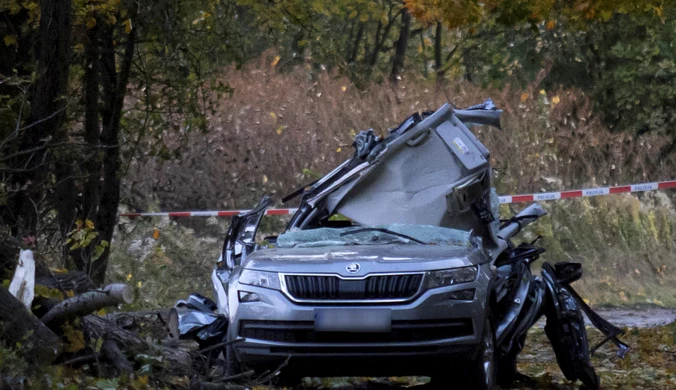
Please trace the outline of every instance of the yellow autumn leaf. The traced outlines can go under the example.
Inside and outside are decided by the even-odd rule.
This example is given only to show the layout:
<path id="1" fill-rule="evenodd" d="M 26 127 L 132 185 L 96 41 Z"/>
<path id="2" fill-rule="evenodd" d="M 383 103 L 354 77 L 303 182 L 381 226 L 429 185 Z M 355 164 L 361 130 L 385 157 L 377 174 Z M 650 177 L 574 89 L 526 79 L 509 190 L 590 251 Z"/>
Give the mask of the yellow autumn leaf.
<path id="1" fill-rule="evenodd" d="M 129 281 L 132 279 L 133 275 L 130 273 L 126 276 L 126 280 Z"/>
<path id="2" fill-rule="evenodd" d="M 269 114 L 271 118 L 276 119 L 277 115 L 273 112 L 269 112 L 271 113 Z"/>
<path id="3" fill-rule="evenodd" d="M 560 97 L 558 96 L 554 96 L 551 101 L 553 105 L 555 105 L 559 103 L 560 103 Z"/>
<path id="4" fill-rule="evenodd" d="M 628 299 L 625 292 L 624 291 L 620 291 L 619 294 L 620 298 L 624 301 L 628 301 Z"/>
<path id="5" fill-rule="evenodd" d="M 547 30 L 553 30 L 556 26 L 556 21 L 552 20 L 551 20 L 547 22 L 546 27 Z"/>
<path id="6" fill-rule="evenodd" d="M 84 335 L 82 331 L 74 329 L 72 325 L 68 324 L 62 328 L 62 334 L 68 342 L 66 345 L 66 351 L 73 353 L 77 352 L 85 348 Z"/>
<path id="7" fill-rule="evenodd" d="M 342 150 L 341 146 L 340 148 L 339 146 L 336 150 L 337 153 L 340 153 Z"/>
<path id="8" fill-rule="evenodd" d="M 282 135 L 282 134 L 284 130 L 287 126 L 285 125 L 281 125 L 279 126 L 278 126 L 276 130 L 275 129 L 276 134 L 281 135 Z"/>
<path id="9" fill-rule="evenodd" d="M 275 56 L 275 57 L 271 63 L 271 65 L 272 67 L 276 67 L 279 62 L 281 58 L 280 56 Z"/>
<path id="10" fill-rule="evenodd" d="M 137 284 L 137 287 L 140 288 L 142 287 L 142 283 L 140 280 Z"/>
<path id="11" fill-rule="evenodd" d="M 14 35 L 8 35 L 4 37 L 4 40 L 5 46 L 17 45 L 17 37 Z"/>
<path id="12" fill-rule="evenodd" d="M 132 28 L 132 23 L 131 19 L 128 18 L 124 23 L 124 29 L 125 33 L 129 34 L 131 32 Z"/>
<path id="13" fill-rule="evenodd" d="M 86 25 L 87 29 L 90 29 L 96 26 L 97 23 L 95 18 L 90 17 L 90 18 L 87 19 Z"/>
<path id="14" fill-rule="evenodd" d="M 528 100 L 530 96 L 530 94 L 528 93 L 524 93 L 522 94 L 521 94 L 520 98 L 521 102 L 524 102 Z"/>
<path id="15" fill-rule="evenodd" d="M 139 384 L 143 386 L 147 386 L 148 385 L 149 377 L 146 375 L 141 375 L 143 376 L 139 376 L 137 380 Z"/>
<path id="16" fill-rule="evenodd" d="M 263 184 L 266 184 L 268 182 L 268 178 L 267 175 L 263 175 L 263 181 L 262 179 Z"/>
<path id="17" fill-rule="evenodd" d="M 542 89 L 539 91 L 540 95 L 544 96 L 546 95 L 546 91 L 543 89 Z"/>
<path id="18" fill-rule="evenodd" d="M 155 240 L 159 239 L 160 233 L 160 232 L 158 228 L 154 228 L 153 233 L 153 237 Z"/>
<path id="19" fill-rule="evenodd" d="M 346 86 L 342 86 L 341 89 L 341 91 L 345 92 L 347 88 Z"/>
<path id="20" fill-rule="evenodd" d="M 86 228 L 88 229 L 92 229 L 94 228 L 94 224 L 93 221 L 89 220 L 86 220 L 85 225 Z"/>

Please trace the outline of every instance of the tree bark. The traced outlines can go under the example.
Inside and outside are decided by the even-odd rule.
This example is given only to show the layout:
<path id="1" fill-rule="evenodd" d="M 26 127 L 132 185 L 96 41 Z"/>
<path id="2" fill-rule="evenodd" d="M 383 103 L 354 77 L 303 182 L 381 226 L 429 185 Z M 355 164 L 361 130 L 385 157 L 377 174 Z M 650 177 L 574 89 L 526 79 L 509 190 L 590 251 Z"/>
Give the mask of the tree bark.
<path id="1" fill-rule="evenodd" d="M 0 338 L 4 339 L 11 345 L 21 344 L 27 358 L 34 362 L 51 363 L 62 351 L 62 345 L 60 339 L 36 317 L 31 313 L 4 287 L 0 286 Z"/>
<path id="2" fill-rule="evenodd" d="M 47 143 L 51 138 L 56 137 L 65 117 L 65 112 L 69 70 L 71 15 L 71 0 L 52 1 L 48 0 L 40 0 L 40 22 L 38 30 L 38 56 L 37 79 L 31 91 L 31 111 L 19 142 L 19 151 L 28 150 Z M 47 179 L 47 170 L 42 168 L 47 165 L 47 148 L 39 148 L 33 152 L 20 155 L 10 161 L 10 166 L 18 171 L 11 180 L 20 188 L 27 188 L 13 195 L 8 206 L 13 210 L 16 223 L 12 228 L 15 236 L 23 233 L 34 234 L 38 226 L 39 218 L 37 207 L 44 195 L 44 186 Z"/>
<path id="3" fill-rule="evenodd" d="M 37 277 L 35 283 L 46 287 L 63 291 L 72 291 L 76 294 L 83 293 L 96 288 L 96 286 L 86 273 L 79 271 L 71 271 L 69 272 Z"/>
<path id="4" fill-rule="evenodd" d="M 120 158 L 119 137 L 123 106 L 134 53 L 136 30 L 132 29 L 128 35 L 120 65 L 120 72 L 116 72 L 115 56 L 112 31 L 107 31 L 103 36 L 104 45 L 102 55 L 102 84 L 104 107 L 102 111 L 102 129 L 100 137 L 101 145 L 105 147 L 103 154 L 103 181 L 101 187 L 101 195 L 98 207 L 97 219 L 99 239 L 95 241 L 98 245 L 101 241 L 111 242 L 117 221 L 117 215 L 120 196 L 120 179 L 119 174 Z M 89 273 L 96 284 L 100 285 L 104 283 L 110 250 L 109 244 L 96 261 L 89 260 Z"/>
<path id="5" fill-rule="evenodd" d="M 398 39 L 396 43 L 392 69 L 390 79 L 395 84 L 399 79 L 404 69 L 406 50 L 408 46 L 408 39 L 410 34 L 411 16 L 406 7 L 404 7 L 401 12 L 401 25 Z"/>
<path id="6" fill-rule="evenodd" d="M 435 69 L 437 82 L 440 82 L 443 78 L 443 74 L 442 47 L 442 43 L 443 25 L 439 20 L 436 24 L 435 35 L 434 47 Z"/>
<path id="7" fill-rule="evenodd" d="M 131 350 L 137 353 L 158 353 L 162 355 L 166 364 L 166 370 L 176 375 L 184 375 L 192 373 L 192 358 L 188 352 L 148 344 L 138 336 L 117 326 L 111 322 L 100 317 L 92 315 L 89 315 L 82 318 L 86 334 L 92 339 L 101 338 L 115 341 L 118 345 Z"/>
<path id="8" fill-rule="evenodd" d="M 114 340 L 109 339 L 104 342 L 101 348 L 101 351 L 107 360 L 111 362 L 118 372 L 118 374 L 130 374 L 134 372 L 133 368 L 131 364 L 123 353 L 122 353 Z"/>
<path id="9" fill-rule="evenodd" d="M 359 47 L 362 40 L 365 26 L 363 22 L 361 22 L 358 29 L 350 57 L 348 60 L 348 63 L 355 63 L 359 52 Z"/>
<path id="10" fill-rule="evenodd" d="M 84 108 L 85 112 L 84 125 L 85 134 L 84 139 L 87 144 L 92 146 L 93 155 L 88 158 L 85 164 L 85 173 L 87 177 L 83 193 L 83 207 L 82 220 L 92 220 L 96 227 L 96 214 L 99 196 L 98 191 L 98 185 L 100 176 L 101 164 L 98 151 L 100 132 L 99 101 L 99 75 L 100 71 L 99 54 L 98 24 L 88 30 L 85 46 L 85 56 L 86 58 L 84 80 Z"/>
<path id="11" fill-rule="evenodd" d="M 124 284 L 110 284 L 102 291 L 93 291 L 81 294 L 72 298 L 63 301 L 50 310 L 40 319 L 43 323 L 53 328 L 68 318 L 76 317 L 91 313 L 102 308 L 124 303 L 132 303 L 134 299 L 134 294 L 132 288 Z"/>
<path id="12" fill-rule="evenodd" d="M 378 55 L 382 47 L 382 42 L 381 38 L 382 28 L 382 23 L 383 22 L 379 21 L 377 27 L 374 40 L 374 46 L 368 61 L 367 66 L 368 71 L 370 72 L 377 62 Z"/>

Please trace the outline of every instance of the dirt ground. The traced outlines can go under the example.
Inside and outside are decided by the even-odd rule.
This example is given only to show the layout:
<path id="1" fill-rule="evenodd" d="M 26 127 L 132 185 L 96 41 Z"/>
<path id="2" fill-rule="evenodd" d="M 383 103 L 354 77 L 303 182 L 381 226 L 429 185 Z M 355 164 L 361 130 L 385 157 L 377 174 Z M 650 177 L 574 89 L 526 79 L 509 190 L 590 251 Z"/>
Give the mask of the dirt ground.
<path id="1" fill-rule="evenodd" d="M 615 346 L 609 343 L 602 347 L 591 359 L 601 380 L 602 389 L 676 389 L 676 326 L 674 322 L 676 318 L 676 309 L 650 308 L 652 309 L 603 309 L 598 311 L 602 316 L 618 326 L 626 328 L 627 332 L 621 339 L 632 347 L 625 359 L 617 358 Z M 518 383 L 508 389 L 544 389 L 571 390 L 580 388 L 580 382 L 572 383 L 564 378 L 557 364 L 556 359 L 544 331 L 544 321 L 540 321 L 529 333 L 525 348 L 519 359 L 519 371 L 533 378 L 531 383 Z M 421 377 L 394 377 L 390 378 L 304 378 L 303 389 L 398 389 L 406 388 L 418 390 L 428 389 L 429 378 Z M 601 334 L 593 328 L 588 328 L 591 346 L 602 340 Z"/>

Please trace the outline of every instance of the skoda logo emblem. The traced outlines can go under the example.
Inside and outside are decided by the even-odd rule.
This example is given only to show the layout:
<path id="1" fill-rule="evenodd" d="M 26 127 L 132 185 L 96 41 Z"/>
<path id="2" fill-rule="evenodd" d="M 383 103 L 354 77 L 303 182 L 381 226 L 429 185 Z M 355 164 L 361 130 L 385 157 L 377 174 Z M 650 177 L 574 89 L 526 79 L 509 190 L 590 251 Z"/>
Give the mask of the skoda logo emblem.
<path id="1" fill-rule="evenodd" d="M 361 268 L 360 264 L 356 263 L 352 263 L 346 266 L 347 273 L 355 273 L 359 272 L 360 268 Z"/>

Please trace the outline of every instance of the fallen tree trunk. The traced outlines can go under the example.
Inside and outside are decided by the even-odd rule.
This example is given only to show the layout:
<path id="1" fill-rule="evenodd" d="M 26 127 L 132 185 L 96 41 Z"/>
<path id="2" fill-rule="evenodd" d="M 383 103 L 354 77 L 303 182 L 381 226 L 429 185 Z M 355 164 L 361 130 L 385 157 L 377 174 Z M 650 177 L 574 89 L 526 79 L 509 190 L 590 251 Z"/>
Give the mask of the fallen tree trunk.
<path id="1" fill-rule="evenodd" d="M 105 340 L 113 340 L 120 346 L 125 349 L 137 353 L 154 354 L 161 355 L 168 371 L 177 375 L 186 375 L 192 373 L 192 357 L 185 351 L 153 345 L 148 343 L 135 334 L 119 327 L 110 321 L 98 316 L 89 315 L 82 318 L 85 333 L 92 339 L 101 338 Z"/>
<path id="2" fill-rule="evenodd" d="M 84 271 L 70 271 L 68 272 L 59 274 L 55 273 L 51 275 L 39 276 L 35 278 L 35 283 L 46 287 L 63 291 L 72 291 L 76 294 L 84 293 L 85 292 L 96 289 L 96 286 Z"/>
<path id="3" fill-rule="evenodd" d="M 63 301 L 47 312 L 41 319 L 43 323 L 48 325 L 53 328 L 66 319 L 85 315 L 105 307 L 125 303 L 132 303 L 134 299 L 134 294 L 132 288 L 124 284 L 112 284 L 107 286 L 101 291 L 91 291 Z"/>
<path id="4" fill-rule="evenodd" d="M 133 368 L 131 364 L 123 353 L 119 349 L 116 342 L 112 339 L 108 339 L 102 344 L 101 350 L 106 358 L 111 362 L 118 372 L 118 374 L 125 374 L 127 375 L 133 373 Z"/>
<path id="5" fill-rule="evenodd" d="M 158 309 L 154 310 L 150 310 L 133 312 L 118 312 L 108 313 L 103 317 L 113 322 L 117 325 L 128 330 L 137 327 L 143 323 L 152 323 L 156 321 L 166 322 L 170 315 L 171 309 Z"/>
<path id="6" fill-rule="evenodd" d="M 19 343 L 26 348 L 26 357 L 37 362 L 51 363 L 62 351 L 62 345 L 60 339 L 34 315 L 4 287 L 0 286 L 0 337 L 8 342 L 12 345 Z"/>

